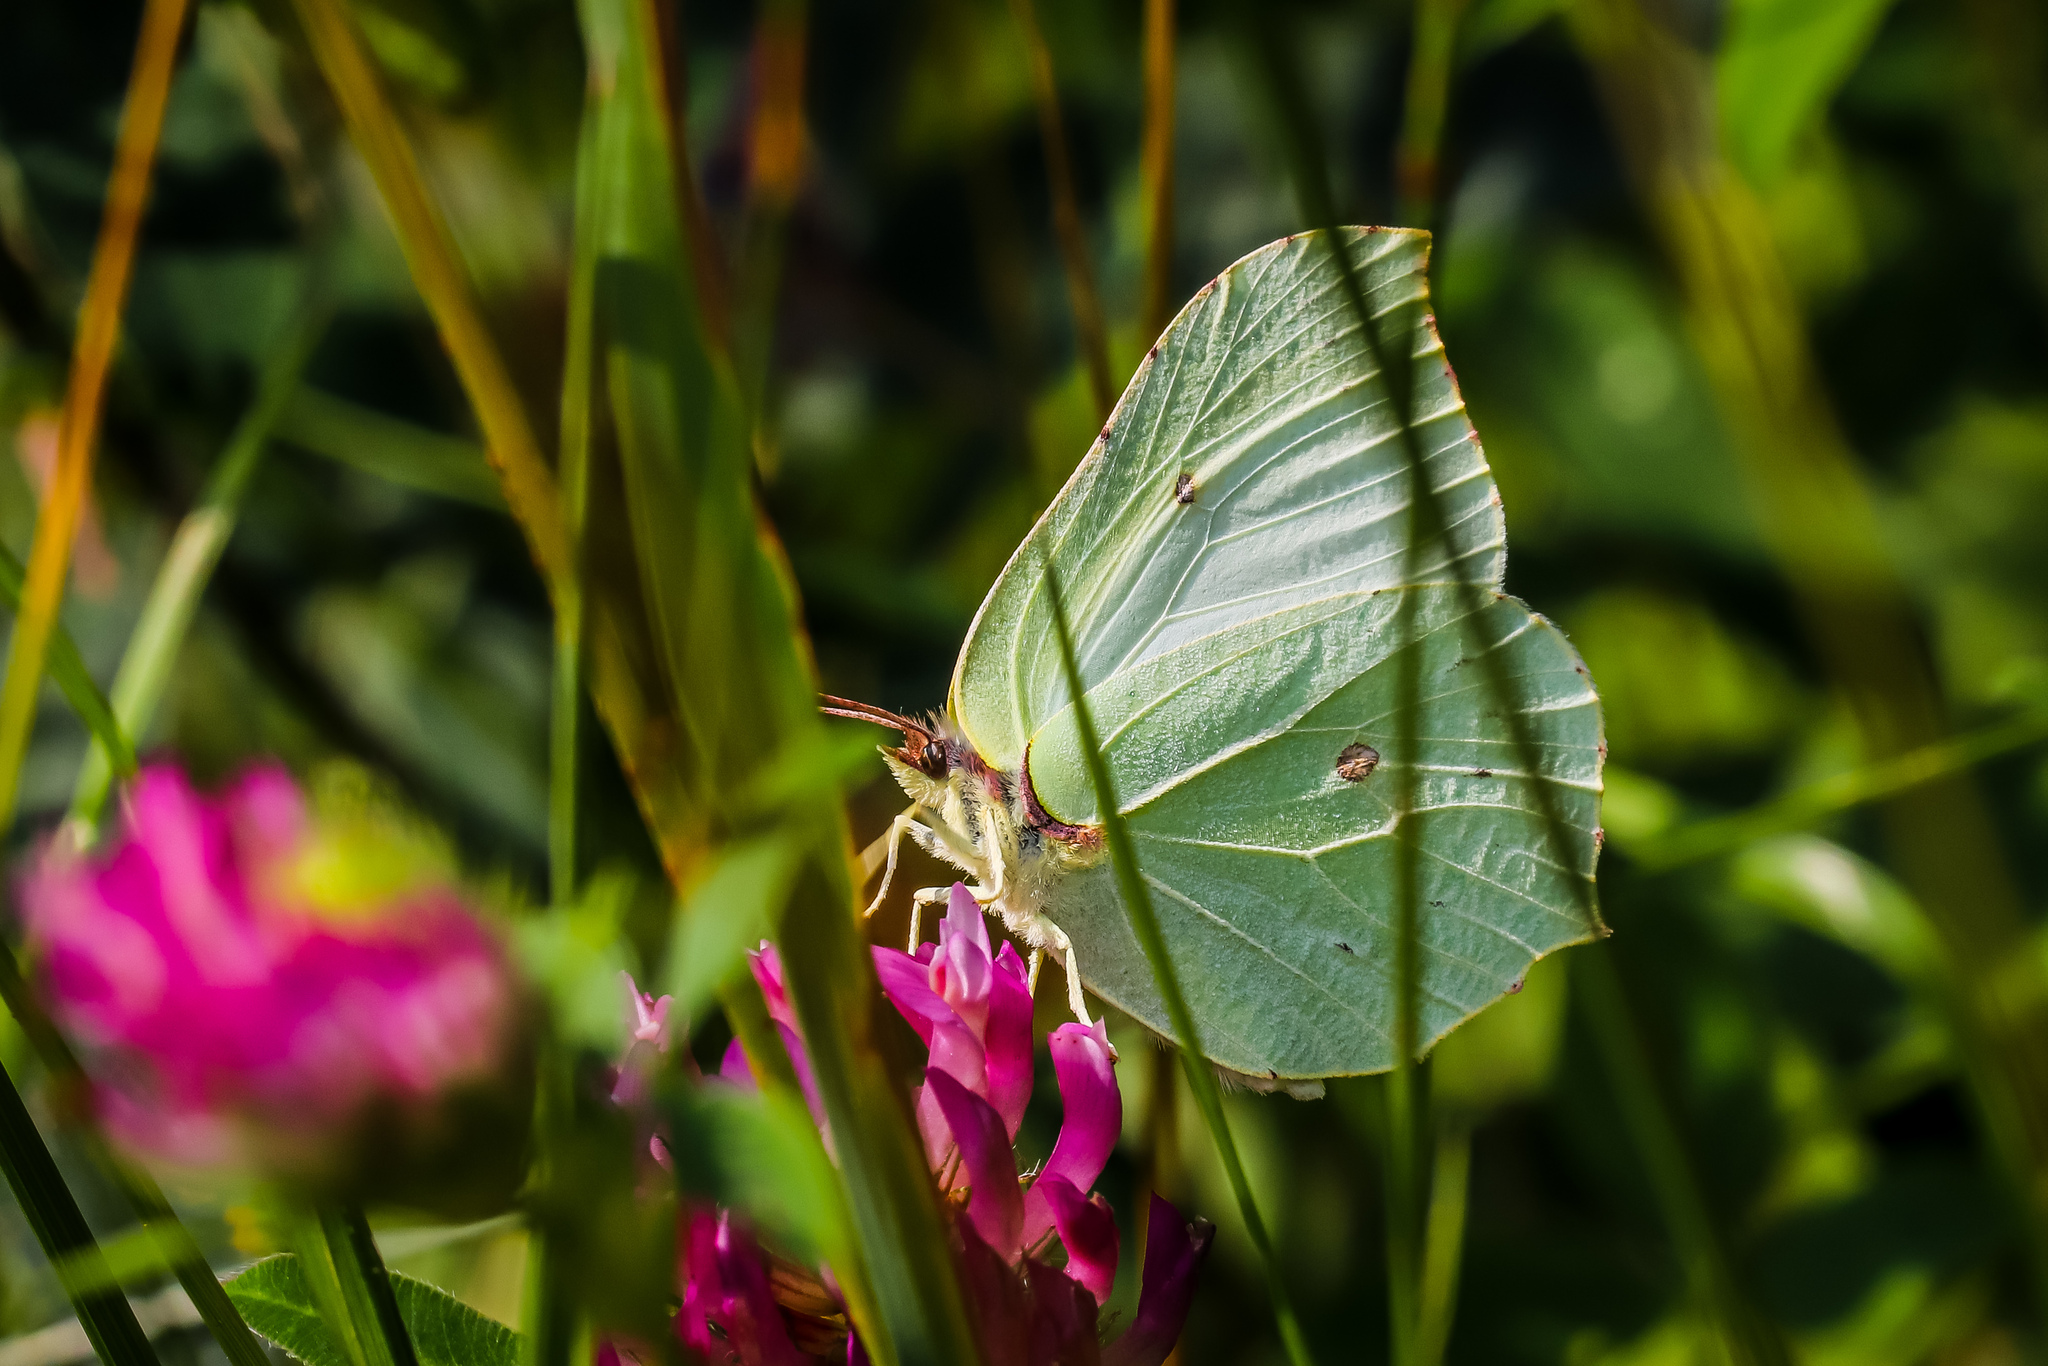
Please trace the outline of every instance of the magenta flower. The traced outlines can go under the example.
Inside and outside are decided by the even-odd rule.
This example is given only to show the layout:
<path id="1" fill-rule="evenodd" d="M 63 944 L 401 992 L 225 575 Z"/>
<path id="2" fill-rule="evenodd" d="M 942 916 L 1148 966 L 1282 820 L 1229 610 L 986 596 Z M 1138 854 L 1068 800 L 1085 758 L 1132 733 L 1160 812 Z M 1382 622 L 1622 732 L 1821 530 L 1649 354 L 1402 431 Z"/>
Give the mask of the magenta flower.
<path id="1" fill-rule="evenodd" d="M 1164 1200 L 1152 1200 L 1139 1308 L 1129 1327 L 1106 1346 L 1099 1344 L 1098 1313 L 1115 1280 L 1119 1252 L 1116 1222 L 1105 1199 L 1090 1192 L 1121 1131 L 1121 1102 L 1104 1025 L 1064 1024 L 1049 1039 L 1065 1115 L 1052 1155 L 1028 1183 L 1020 1181 L 1012 1145 L 1032 1090 L 1031 1003 L 1024 966 L 1010 944 L 993 954 L 982 912 L 964 886 L 954 886 L 938 944 L 921 946 L 916 956 L 876 947 L 873 958 L 885 992 L 931 1050 L 915 1109 L 937 1183 L 947 1195 L 962 1280 L 990 1366 L 1053 1366 L 1099 1359 L 1103 1366 L 1158 1366 L 1172 1349 L 1191 1304 L 1194 1278 L 1214 1232 L 1207 1224 L 1189 1224 Z M 765 1272 L 766 1255 L 724 1216 L 697 1215 L 687 1227 L 680 1337 L 705 1360 L 769 1366 L 820 1359 L 820 1334 L 837 1322 L 823 1281 Z M 774 950 L 765 943 L 753 967 L 808 1094 L 811 1073 Z M 737 1047 L 727 1055 L 724 1076 L 752 1085 Z M 847 1335 L 843 1350 L 847 1363 L 866 1363 L 857 1336 Z"/>
<path id="2" fill-rule="evenodd" d="M 41 955 L 43 985 L 56 1020 L 91 1049 L 104 1117 L 124 1140 L 172 1161 L 205 1165 L 254 1155 L 295 1168 L 322 1161 L 336 1140 L 372 1111 L 415 1112 L 447 1088 L 492 1077 L 507 1054 L 514 992 L 500 947 L 464 905 L 418 834 L 362 813 L 333 823 L 315 820 L 286 772 L 269 764 L 251 767 L 214 800 L 200 796 L 174 766 L 151 765 L 126 790 L 123 835 L 97 858 L 74 852 L 60 837 L 46 847 L 19 885 L 30 945 Z"/>

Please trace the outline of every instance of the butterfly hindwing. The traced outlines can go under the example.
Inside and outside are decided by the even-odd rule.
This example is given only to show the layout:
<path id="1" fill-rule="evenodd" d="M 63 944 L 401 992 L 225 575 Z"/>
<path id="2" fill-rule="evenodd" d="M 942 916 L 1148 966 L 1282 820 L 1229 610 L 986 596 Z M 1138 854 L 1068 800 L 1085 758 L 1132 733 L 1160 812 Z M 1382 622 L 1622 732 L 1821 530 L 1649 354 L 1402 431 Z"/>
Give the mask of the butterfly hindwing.
<path id="1" fill-rule="evenodd" d="M 1306 1078 L 1380 1070 L 1392 1064 L 1396 841 L 1413 838 L 1421 847 L 1421 1037 L 1426 1044 L 1510 989 L 1537 956 L 1595 933 L 1575 881 L 1592 877 L 1602 736 L 1597 701 L 1576 655 L 1560 633 L 1517 601 L 1488 592 L 1474 633 L 1453 587 L 1428 586 L 1344 596 L 1261 618 L 1172 651 L 1094 688 L 1090 704 L 1177 968 L 1213 1060 L 1255 1077 Z M 1148 965 L 1129 930 L 1107 863 L 1066 878 L 1049 891 L 1043 910 L 1074 939 L 1089 987 L 1160 1032 L 1170 1032 Z M 1473 639 L 1488 641 L 1522 700 L 1547 782 L 1570 832 L 1571 864 L 1559 867 Z M 1421 672 L 1417 812 L 1397 823 L 1393 796 L 1404 757 L 1396 735 L 1396 613 L 1402 596 L 1412 596 Z M 1064 818 L 1091 824 L 1096 814 L 1067 708 L 1042 727 L 1031 746 L 1030 773 L 1042 801 Z"/>

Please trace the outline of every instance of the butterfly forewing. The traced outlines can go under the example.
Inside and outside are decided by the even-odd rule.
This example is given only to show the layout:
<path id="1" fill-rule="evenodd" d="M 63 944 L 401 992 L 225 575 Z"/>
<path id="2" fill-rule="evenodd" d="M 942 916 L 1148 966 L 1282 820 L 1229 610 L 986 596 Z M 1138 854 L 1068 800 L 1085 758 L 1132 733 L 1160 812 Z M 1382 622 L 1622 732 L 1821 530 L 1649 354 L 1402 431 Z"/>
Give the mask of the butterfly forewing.
<path id="1" fill-rule="evenodd" d="M 1408 475 L 1384 386 L 1366 359 L 1356 319 L 1327 246 L 1312 233 L 1266 246 L 1230 267 L 1183 309 L 1134 378 L 1101 437 L 1005 569 L 975 620 L 955 673 L 952 710 L 979 752 L 1001 768 L 1014 769 L 1031 734 L 1067 700 L 1042 584 L 1048 562 L 1066 585 L 1084 679 L 1091 685 L 1188 641 L 1260 615 L 1347 592 L 1395 586 L 1403 581 Z M 1410 338 L 1417 358 L 1416 416 L 1430 476 L 1453 526 L 1451 540 L 1466 578 L 1491 588 L 1500 582 L 1503 536 L 1495 489 L 1426 310 L 1427 236 L 1410 231 L 1346 229 L 1348 249 L 1386 334 Z M 1449 581 L 1449 563 L 1437 553 L 1416 581 Z"/>

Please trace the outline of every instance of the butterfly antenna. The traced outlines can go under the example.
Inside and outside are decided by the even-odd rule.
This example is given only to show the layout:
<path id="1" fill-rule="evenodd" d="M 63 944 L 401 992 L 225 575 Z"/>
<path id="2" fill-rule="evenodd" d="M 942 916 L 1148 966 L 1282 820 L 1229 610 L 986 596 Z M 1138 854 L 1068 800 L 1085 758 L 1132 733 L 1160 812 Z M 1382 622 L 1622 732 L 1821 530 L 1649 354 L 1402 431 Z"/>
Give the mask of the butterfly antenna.
<path id="1" fill-rule="evenodd" d="M 821 694 L 820 712 L 827 715 L 866 721 L 899 730 L 907 737 L 914 733 L 922 736 L 930 733 L 930 728 L 908 718 L 867 703 Z"/>

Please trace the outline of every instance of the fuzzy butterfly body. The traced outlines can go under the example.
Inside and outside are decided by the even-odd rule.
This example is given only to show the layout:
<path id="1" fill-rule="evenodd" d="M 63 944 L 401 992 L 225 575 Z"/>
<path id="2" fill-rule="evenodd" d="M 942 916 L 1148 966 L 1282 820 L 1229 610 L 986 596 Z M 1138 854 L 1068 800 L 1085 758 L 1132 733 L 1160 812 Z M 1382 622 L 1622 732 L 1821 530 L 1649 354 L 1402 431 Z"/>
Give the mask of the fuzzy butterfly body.
<path id="1" fill-rule="evenodd" d="M 1326 243 L 1313 233 L 1273 243 L 1233 265 L 1189 302 L 1141 366 L 1100 437 L 999 577 L 967 634 L 945 716 L 919 722 L 848 703 L 827 708 L 903 729 L 906 745 L 883 752 L 914 805 L 891 833 L 909 837 L 974 878 L 976 894 L 1023 942 L 1067 962 L 1075 1012 L 1085 1016 L 1079 984 L 1163 1034 L 1169 1023 L 1107 864 L 1044 585 L 1050 568 L 1066 591 L 1083 682 L 1123 812 L 1208 1056 L 1245 1077 L 1288 1087 L 1393 1066 L 1396 847 L 1420 849 L 1421 1037 L 1426 1045 L 1516 986 L 1534 958 L 1600 932 L 1583 885 L 1594 873 L 1603 746 L 1598 701 L 1582 663 L 1556 628 L 1502 591 L 1504 532 L 1498 495 L 1426 306 L 1426 234 L 1355 228 L 1339 230 L 1384 335 L 1412 341 L 1414 429 L 1448 534 L 1412 567 L 1407 544 L 1410 474 L 1393 411 Z M 1394 731 L 1402 651 L 1419 656 L 1421 687 L 1412 753 Z M 1508 677 L 1541 765 L 1524 772 L 1488 675 Z M 1533 785 L 1543 783 L 1564 820 L 1570 859 L 1557 862 Z M 1414 807 L 1396 809 L 1401 769 L 1413 773 Z"/>

